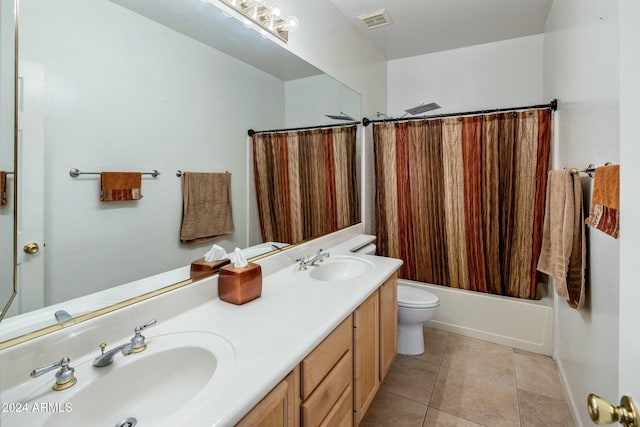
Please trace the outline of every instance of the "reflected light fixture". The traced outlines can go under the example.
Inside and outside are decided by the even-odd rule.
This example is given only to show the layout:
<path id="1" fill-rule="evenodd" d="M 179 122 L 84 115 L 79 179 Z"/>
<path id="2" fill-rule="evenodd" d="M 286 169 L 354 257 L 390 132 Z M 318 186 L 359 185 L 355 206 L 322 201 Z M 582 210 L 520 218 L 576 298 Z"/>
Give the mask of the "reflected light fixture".
<path id="1" fill-rule="evenodd" d="M 220 2 L 229 7 L 240 14 L 241 16 L 259 27 L 258 31 L 265 38 L 265 31 L 274 35 L 284 42 L 288 42 L 288 33 L 297 30 L 299 26 L 299 20 L 294 16 L 282 17 L 282 6 L 276 2 L 268 6 L 264 0 L 220 0 Z M 250 26 L 245 22 L 245 26 Z"/>

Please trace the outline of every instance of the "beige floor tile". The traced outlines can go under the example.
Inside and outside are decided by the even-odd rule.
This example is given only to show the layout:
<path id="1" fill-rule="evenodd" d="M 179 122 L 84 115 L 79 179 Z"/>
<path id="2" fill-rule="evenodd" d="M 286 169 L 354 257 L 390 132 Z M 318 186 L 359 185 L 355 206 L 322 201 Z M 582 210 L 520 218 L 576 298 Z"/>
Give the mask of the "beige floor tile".
<path id="1" fill-rule="evenodd" d="M 441 366 L 429 406 L 431 406 L 446 412 L 489 427 L 498 426 L 513 427 L 518 425 L 517 399 L 515 381 L 503 375 L 480 375 L 446 368 Z"/>
<path id="2" fill-rule="evenodd" d="M 463 419 L 439 410 L 432 407 L 428 408 L 426 419 L 422 427 L 482 427 L 482 425 Z"/>
<path id="3" fill-rule="evenodd" d="M 417 401 L 426 405 L 429 403 L 435 382 L 438 370 L 438 365 L 415 357 L 409 356 L 398 355 L 382 385 L 383 389 L 394 393 L 403 397 Z"/>
<path id="4" fill-rule="evenodd" d="M 380 389 L 373 401 L 359 427 L 421 427 L 427 410 L 427 406 L 384 390 Z"/>
<path id="5" fill-rule="evenodd" d="M 415 356 L 421 359 L 440 365 L 449 334 L 449 332 L 423 326 L 424 334 L 424 338 L 425 352 L 421 355 Z"/>
<path id="6" fill-rule="evenodd" d="M 573 427 L 574 425 L 568 406 L 564 398 L 557 399 L 535 393 L 531 393 L 524 390 L 518 390 L 521 423 L 522 427 Z"/>
<path id="7" fill-rule="evenodd" d="M 509 377 L 513 378 L 514 373 L 513 360 L 513 348 L 454 334 L 450 334 L 444 352 L 442 362 L 442 366 L 474 374 L 489 374 L 495 376 Z"/>
<path id="8" fill-rule="evenodd" d="M 558 399 L 565 399 L 564 389 L 561 384 L 555 363 L 550 357 L 521 351 L 514 351 L 514 356 L 516 372 L 516 379 L 518 389 Z"/>

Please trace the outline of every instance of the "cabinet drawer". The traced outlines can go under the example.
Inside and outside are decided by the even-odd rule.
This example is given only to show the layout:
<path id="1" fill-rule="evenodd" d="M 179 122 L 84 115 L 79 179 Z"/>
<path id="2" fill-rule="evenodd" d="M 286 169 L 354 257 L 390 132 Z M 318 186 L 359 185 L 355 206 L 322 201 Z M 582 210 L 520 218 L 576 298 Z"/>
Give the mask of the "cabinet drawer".
<path id="1" fill-rule="evenodd" d="M 352 427 L 353 419 L 353 402 L 352 387 L 348 386 L 322 423 L 319 427 Z"/>
<path id="2" fill-rule="evenodd" d="M 349 387 L 352 382 L 353 371 L 352 370 L 352 356 L 350 348 L 306 401 L 301 406 L 301 425 L 304 427 L 312 427 L 319 426 L 320 424 L 343 394 L 344 390 Z"/>
<path id="3" fill-rule="evenodd" d="M 301 362 L 301 396 L 303 400 L 307 399 L 315 389 L 351 346 L 352 340 L 352 320 L 350 316 L 341 324 Z"/>

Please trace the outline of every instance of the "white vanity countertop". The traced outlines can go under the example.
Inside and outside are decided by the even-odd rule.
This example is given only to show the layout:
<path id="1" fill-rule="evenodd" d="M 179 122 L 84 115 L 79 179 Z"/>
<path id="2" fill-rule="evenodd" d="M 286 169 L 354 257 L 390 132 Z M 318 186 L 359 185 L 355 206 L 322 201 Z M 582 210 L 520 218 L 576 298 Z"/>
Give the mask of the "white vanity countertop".
<path id="1" fill-rule="evenodd" d="M 217 299 L 217 276 L 202 280 L 186 287 L 62 330 L 29 342 L 4 350 L 0 354 L 6 369 L 3 387 L 13 382 L 11 371 L 27 372 L 38 366 L 56 359 L 62 350 L 79 364 L 88 363 L 97 355 L 95 340 L 117 344 L 128 341 L 130 328 L 152 318 L 157 319 L 157 325 L 145 332 L 151 350 L 154 337 L 176 332 L 199 331 L 216 334 L 229 342 L 235 354 L 233 366 L 224 372 L 212 393 L 197 395 L 197 409 L 190 407 L 176 408 L 163 425 L 230 426 L 236 423 L 311 352 L 320 342 L 401 266 L 402 260 L 350 253 L 351 249 L 358 248 L 370 242 L 371 236 L 347 234 L 337 239 L 326 238 L 259 260 L 263 270 L 262 297 L 238 307 Z M 316 281 L 309 278 L 310 270 L 299 272 L 291 259 L 300 253 L 313 254 L 320 247 L 325 248 L 335 258 L 341 255 L 362 258 L 373 263 L 373 268 L 353 280 L 335 283 Z M 51 381 L 42 377 L 32 381 Z M 209 296 L 203 303 L 203 295 Z M 189 364 L 188 356 L 183 364 Z"/>
<path id="2" fill-rule="evenodd" d="M 235 424 L 317 346 L 336 327 L 348 316 L 394 272 L 401 266 L 402 262 L 395 259 L 349 253 L 344 250 L 343 254 L 367 259 L 374 262 L 375 268 L 362 276 L 348 282 L 329 283 L 303 279 L 306 272 L 294 271 L 294 266 L 263 277 L 262 297 L 239 307 L 216 299 L 189 312 L 171 319 L 171 329 L 180 330 L 196 327 L 201 330 L 212 331 L 228 339 L 234 347 L 236 359 L 231 378 L 227 377 L 221 393 L 210 398 L 200 414 L 193 413 L 193 420 L 180 420 L 192 422 L 196 425 L 226 426 Z M 341 251 L 331 247 L 331 256 L 339 255 Z"/>

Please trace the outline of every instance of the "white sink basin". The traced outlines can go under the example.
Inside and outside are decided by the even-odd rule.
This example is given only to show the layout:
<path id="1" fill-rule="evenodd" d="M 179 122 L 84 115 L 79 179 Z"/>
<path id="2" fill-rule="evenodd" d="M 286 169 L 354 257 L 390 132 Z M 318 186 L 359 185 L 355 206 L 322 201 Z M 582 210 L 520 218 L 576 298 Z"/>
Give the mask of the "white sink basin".
<path id="1" fill-rule="evenodd" d="M 220 336 L 202 332 L 183 332 L 147 338 L 147 349 L 143 352 L 124 357 L 119 352 L 114 358 L 112 365 L 102 368 L 92 367 L 93 359 L 99 352 L 77 363 L 72 362 L 78 382 L 75 386 L 63 391 L 51 391 L 55 372 L 48 373 L 37 379 L 39 385 L 24 397 L 13 395 L 11 401 L 23 403 L 28 410 L 23 413 L 2 414 L 2 427 L 31 425 L 54 426 L 98 425 L 115 426 L 120 421 L 130 417 L 135 418 L 139 426 L 181 425 L 195 412 L 202 409 L 203 402 L 215 395 L 225 392 L 224 377 L 230 373 L 235 357 L 232 345 Z M 33 411 L 33 405 L 39 405 L 44 401 L 56 410 L 40 412 Z M 15 388 L 24 390 L 29 382 Z"/>
<path id="2" fill-rule="evenodd" d="M 361 258 L 345 256 L 336 256 L 326 259 L 322 262 L 310 267 L 310 277 L 316 280 L 328 282 L 340 282 L 354 279 L 364 274 L 373 268 L 373 264 L 367 260 Z"/>

